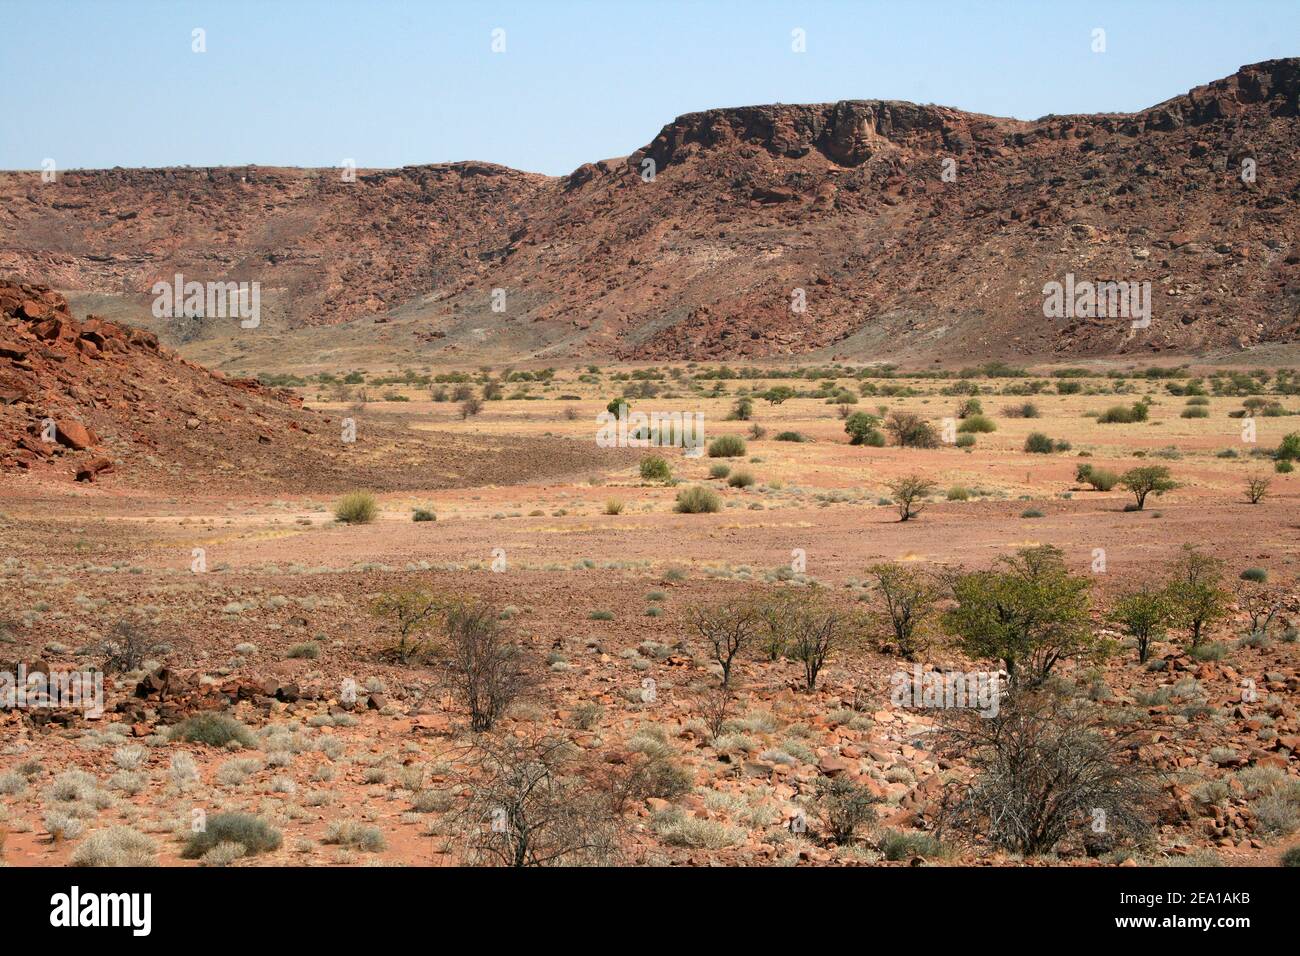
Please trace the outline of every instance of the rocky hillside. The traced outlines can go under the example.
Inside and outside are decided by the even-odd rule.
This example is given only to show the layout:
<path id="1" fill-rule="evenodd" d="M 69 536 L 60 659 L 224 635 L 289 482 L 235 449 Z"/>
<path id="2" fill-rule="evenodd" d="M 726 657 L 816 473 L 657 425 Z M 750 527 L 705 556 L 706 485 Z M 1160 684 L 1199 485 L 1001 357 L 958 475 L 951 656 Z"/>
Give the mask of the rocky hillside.
<path id="1" fill-rule="evenodd" d="M 186 349 L 229 332 L 206 321 L 156 320 L 149 315 L 150 285 L 164 278 L 257 280 L 263 285 L 264 334 L 239 339 L 243 365 L 270 369 L 299 345 L 327 343 L 339 360 L 360 343 L 380 340 L 389 353 L 440 361 L 493 357 L 666 359 L 760 357 L 812 352 L 861 360 L 892 358 L 1062 357 L 1229 349 L 1300 339 L 1299 58 L 1264 62 L 1134 115 L 1050 116 L 1028 123 L 900 102 L 868 101 L 712 110 L 680 117 L 632 156 L 584 165 L 565 178 L 548 178 L 475 162 L 359 173 L 350 183 L 337 170 L 177 169 L 65 172 L 48 185 L 35 173 L 0 173 L 0 271 L 97 297 L 105 312 L 147 325 Z M 1075 280 L 1151 282 L 1151 326 L 1136 330 L 1126 318 L 1044 318 L 1043 285 Z M 304 332 L 348 322 L 347 337 Z"/>
<path id="2" fill-rule="evenodd" d="M 159 344 L 155 334 L 94 317 L 76 321 L 62 295 L 45 287 L 0 281 L 0 476 L 30 475 L 57 480 L 212 491 L 256 487 L 268 493 L 286 487 L 303 494 L 369 487 L 376 490 L 508 483 L 579 471 L 628 453 L 601 451 L 585 443 L 517 437 L 507 450 L 498 442 L 407 429 L 398 425 L 367 420 L 357 411 L 354 441 L 344 442 L 341 419 L 301 408 L 301 400 L 288 391 L 265 388 L 255 380 L 228 378 L 183 359 Z"/>

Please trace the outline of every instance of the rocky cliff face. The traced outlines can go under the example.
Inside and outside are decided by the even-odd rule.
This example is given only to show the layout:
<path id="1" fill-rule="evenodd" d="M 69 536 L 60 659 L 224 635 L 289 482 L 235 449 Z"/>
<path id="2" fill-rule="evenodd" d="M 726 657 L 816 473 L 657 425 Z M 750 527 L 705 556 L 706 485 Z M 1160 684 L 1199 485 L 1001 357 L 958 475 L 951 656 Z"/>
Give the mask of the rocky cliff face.
<path id="1" fill-rule="evenodd" d="M 150 321 L 148 287 L 178 271 L 198 279 L 260 280 L 273 327 L 289 330 L 356 322 L 349 336 L 378 336 L 429 361 L 492 358 L 743 358 L 816 352 L 861 360 L 1186 353 L 1300 338 L 1298 231 L 1300 59 L 1260 63 L 1134 115 L 1050 116 L 1028 123 L 886 100 L 721 109 L 681 116 L 629 157 L 586 164 L 567 177 L 546 178 L 477 162 L 360 173 L 349 183 L 336 170 L 196 169 L 70 172 L 48 185 L 31 173 L 0 173 L 0 271 L 112 298 L 172 343 L 212 334 L 210 329 Z M 1045 318 L 1042 287 L 1069 275 L 1079 281 L 1152 283 L 1152 322 L 1137 330 L 1123 316 Z M 275 352 L 250 344 L 247 361 L 274 368 Z"/>

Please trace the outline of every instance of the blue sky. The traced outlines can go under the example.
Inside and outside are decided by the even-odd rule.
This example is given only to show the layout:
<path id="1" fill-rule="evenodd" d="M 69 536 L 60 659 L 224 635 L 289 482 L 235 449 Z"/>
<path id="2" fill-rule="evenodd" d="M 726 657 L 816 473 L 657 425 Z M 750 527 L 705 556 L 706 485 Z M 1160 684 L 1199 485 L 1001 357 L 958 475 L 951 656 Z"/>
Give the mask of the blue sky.
<path id="1" fill-rule="evenodd" d="M 475 159 L 551 174 L 566 174 L 582 162 L 626 154 L 651 140 L 663 124 L 683 113 L 720 106 L 865 98 L 905 99 L 1027 119 L 1051 113 L 1139 110 L 1263 59 L 1300 54 L 1300 3 L 1288 0 L 1070 2 L 1066 0 L 929 0 L 789 2 L 770 0 L 529 0 L 521 3 L 460 0 L 259 0 L 0 0 L 0 33 L 6 40 L 0 87 L 0 168 L 35 169 L 49 156 L 59 168 L 239 164 L 334 166 L 351 157 L 363 168 Z M 807 53 L 791 52 L 791 30 L 806 30 Z M 193 29 L 206 30 L 206 53 L 191 52 Z M 492 30 L 505 30 L 505 53 L 491 52 Z M 1106 52 L 1092 53 L 1092 30 L 1106 32 Z"/>

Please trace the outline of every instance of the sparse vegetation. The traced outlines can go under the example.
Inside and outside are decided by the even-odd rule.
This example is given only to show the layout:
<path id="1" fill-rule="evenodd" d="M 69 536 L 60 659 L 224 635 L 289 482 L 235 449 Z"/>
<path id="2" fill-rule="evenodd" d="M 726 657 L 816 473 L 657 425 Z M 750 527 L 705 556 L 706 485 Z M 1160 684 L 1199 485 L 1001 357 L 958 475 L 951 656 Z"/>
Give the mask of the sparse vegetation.
<path id="1" fill-rule="evenodd" d="M 920 514 L 924 506 L 922 502 L 937 489 L 937 483 L 914 474 L 891 481 L 888 485 L 900 515 L 900 521 L 908 521 Z"/>
<path id="2" fill-rule="evenodd" d="M 353 492 L 343 497 L 335 506 L 335 517 L 339 522 L 347 524 L 365 524 L 374 521 L 378 514 L 378 505 L 374 496 L 367 492 Z"/>
<path id="3" fill-rule="evenodd" d="M 1136 501 L 1136 510 L 1140 511 L 1144 509 L 1147 497 L 1152 494 L 1159 496 L 1177 487 L 1177 483 L 1171 478 L 1169 469 L 1164 466 L 1142 466 L 1125 472 L 1119 480 L 1122 485 L 1135 495 Z"/>
<path id="4" fill-rule="evenodd" d="M 719 512 L 722 507 L 722 501 L 718 494 L 710 488 L 700 485 L 693 485 L 679 491 L 677 495 L 674 510 L 680 513 L 694 514 Z"/>

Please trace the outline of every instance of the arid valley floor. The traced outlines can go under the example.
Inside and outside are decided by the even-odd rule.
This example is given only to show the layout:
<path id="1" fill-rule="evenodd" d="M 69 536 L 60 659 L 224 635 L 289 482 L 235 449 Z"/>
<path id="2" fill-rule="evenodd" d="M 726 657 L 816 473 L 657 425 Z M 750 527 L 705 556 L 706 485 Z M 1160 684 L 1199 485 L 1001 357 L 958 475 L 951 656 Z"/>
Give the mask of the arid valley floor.
<path id="1" fill-rule="evenodd" d="M 113 854 L 183 866 L 196 814 L 253 813 L 280 835 L 264 852 L 209 854 L 210 865 L 454 865 L 472 858 L 464 811 L 476 801 L 469 714 L 449 680 L 438 629 L 428 631 L 428 651 L 399 662 L 394 621 L 372 610 L 382 594 L 406 591 L 485 599 L 522 652 L 529 684 L 495 725 L 495 736 L 563 737 L 584 780 L 655 760 L 670 781 L 621 807 L 610 858 L 623 863 L 1033 865 L 1276 864 L 1298 838 L 1300 477 L 1277 469 L 1271 454 L 1297 426 L 1300 403 L 1291 375 L 1199 367 L 1150 378 L 1141 363 L 917 374 L 863 366 L 725 368 L 717 363 L 474 369 L 369 370 L 361 384 L 283 378 L 324 422 L 311 439 L 388 479 L 349 487 L 346 477 L 315 485 L 307 456 L 300 485 L 241 467 L 222 471 L 220 423 L 181 420 L 218 460 L 158 481 L 126 464 L 79 483 L 61 459 L 0 477 L 0 659 L 68 671 L 102 664 L 101 644 L 126 620 L 151 643 L 141 666 L 108 676 L 102 717 L 0 710 L 0 855 L 12 866 L 104 862 Z M 1117 721 L 1139 727 L 1131 758 L 1160 773 L 1152 829 L 1142 841 L 1088 850 L 1084 834 L 1071 833 L 1052 854 L 1022 858 L 938 831 L 942 793 L 970 768 L 933 748 L 934 713 L 891 701 L 891 675 L 913 669 L 890 644 L 869 567 L 887 562 L 935 573 L 981 569 L 1035 545 L 1055 545 L 1070 572 L 1089 581 L 1093 630 L 1115 642 L 1105 661 L 1062 660 L 1052 675 Z M 848 621 L 811 693 L 799 661 L 746 648 L 735 660 L 728 711 L 710 727 L 719 671 L 691 623 L 691 609 L 814 591 Z M 1161 581 L 1189 543 L 1218 559 L 1232 604 L 1193 655 L 1184 629 L 1172 626 L 1144 664 L 1108 614 L 1118 597 L 1143 583 Z M 702 412 L 708 439 L 740 435 L 746 448 L 736 457 L 686 456 L 678 449 L 597 449 L 597 415 L 624 393 L 633 409 Z M 915 412 L 941 432 L 973 396 L 991 425 L 969 448 L 850 445 L 846 415 Z M 818 782 L 842 777 L 873 794 L 875 819 L 841 842 L 828 838 Z M 1100 492 L 1076 476 L 1080 464 L 1120 474 L 1145 465 L 1165 466 L 1178 486 L 1134 511 L 1122 485 Z M 242 743 L 214 747 L 170 732 L 194 713 L 226 713 L 248 729 Z M 918 665 L 941 671 L 997 667 L 968 656 L 936 615 Z M 1249 587 L 1274 588 L 1279 608 L 1264 637 L 1251 637 L 1240 595 Z M 388 439 L 415 432 L 451 440 L 427 485 L 422 461 Z M 922 511 L 902 522 L 890 484 L 913 473 L 934 482 Z M 347 491 L 373 490 L 379 514 L 367 523 L 336 521 L 335 507 Z M 716 513 L 675 512 L 679 492 L 709 486 L 722 504 Z M 491 380 L 493 396 L 468 416 L 449 394 L 464 385 L 477 397 Z M 1144 403 L 1146 421 L 1101 423 L 1107 408 Z M 655 453 L 667 459 L 670 480 L 645 480 L 639 463 Z M 91 847 L 95 833 L 128 826 L 140 840 Z M 540 478 L 513 458 L 514 447 L 555 464 Z M 1031 432 L 1069 444 L 1043 454 L 1024 450 Z M 1252 505 L 1243 491 L 1251 475 L 1269 478 L 1268 494 Z M 1254 397 L 1253 442 L 1237 416 Z M 795 393 L 777 404 L 760 396 L 779 385 Z M 354 421 L 356 442 L 340 442 L 343 419 Z M 1240 579 L 1246 569 L 1264 569 L 1266 583 Z"/>

